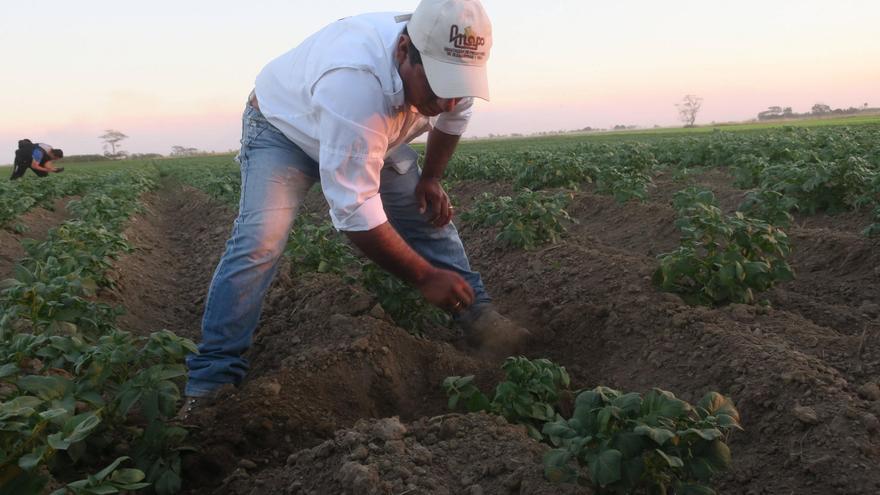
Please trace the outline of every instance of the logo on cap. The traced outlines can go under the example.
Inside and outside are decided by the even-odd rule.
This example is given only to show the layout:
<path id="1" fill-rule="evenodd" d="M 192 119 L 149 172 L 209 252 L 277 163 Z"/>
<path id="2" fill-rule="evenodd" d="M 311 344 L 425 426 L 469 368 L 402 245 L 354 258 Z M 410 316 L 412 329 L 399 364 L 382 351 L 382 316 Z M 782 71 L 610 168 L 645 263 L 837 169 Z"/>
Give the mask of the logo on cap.
<path id="1" fill-rule="evenodd" d="M 448 56 L 480 60 L 484 58 L 486 52 L 482 51 L 477 51 L 481 46 L 485 45 L 486 39 L 475 34 L 471 26 L 465 27 L 462 33 L 458 25 L 451 25 L 449 40 L 455 48 L 446 48 L 446 52 Z"/>

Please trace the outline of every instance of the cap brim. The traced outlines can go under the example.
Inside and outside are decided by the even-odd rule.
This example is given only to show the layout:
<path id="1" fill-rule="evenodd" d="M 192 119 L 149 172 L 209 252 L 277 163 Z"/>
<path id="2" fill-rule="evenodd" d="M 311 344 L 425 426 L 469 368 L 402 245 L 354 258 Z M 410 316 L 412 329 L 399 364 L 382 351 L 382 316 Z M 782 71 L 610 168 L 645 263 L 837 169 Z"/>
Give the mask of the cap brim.
<path id="1" fill-rule="evenodd" d="M 449 63 L 434 59 L 423 55 L 422 62 L 431 89 L 438 97 L 445 98 L 478 97 L 489 102 L 489 93 L 486 66 L 479 66 Z"/>

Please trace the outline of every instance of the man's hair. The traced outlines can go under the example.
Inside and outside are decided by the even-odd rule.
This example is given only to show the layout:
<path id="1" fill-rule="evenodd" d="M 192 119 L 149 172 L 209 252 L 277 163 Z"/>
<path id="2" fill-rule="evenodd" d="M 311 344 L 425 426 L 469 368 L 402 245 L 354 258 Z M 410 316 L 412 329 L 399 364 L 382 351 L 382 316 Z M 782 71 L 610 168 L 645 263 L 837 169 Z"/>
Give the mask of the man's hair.
<path id="1" fill-rule="evenodd" d="M 421 65 L 422 61 L 420 53 L 418 49 L 417 49 L 409 36 L 407 27 L 405 26 L 402 32 L 403 35 L 407 35 L 410 39 L 409 41 L 407 55 L 409 61 L 411 65 Z"/>
<path id="2" fill-rule="evenodd" d="M 57 159 L 59 159 L 63 158 L 64 154 L 62 149 L 58 148 L 53 148 L 52 152 L 53 156 Z"/>

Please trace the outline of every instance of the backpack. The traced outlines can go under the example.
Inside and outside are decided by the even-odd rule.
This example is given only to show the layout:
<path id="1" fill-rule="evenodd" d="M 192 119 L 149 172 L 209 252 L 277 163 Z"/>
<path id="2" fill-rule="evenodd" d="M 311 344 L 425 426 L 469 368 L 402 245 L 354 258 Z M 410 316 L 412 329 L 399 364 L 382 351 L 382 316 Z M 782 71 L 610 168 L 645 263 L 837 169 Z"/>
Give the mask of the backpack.
<path id="1" fill-rule="evenodd" d="M 18 141 L 18 148 L 15 153 L 15 157 L 12 176 L 10 180 L 16 179 L 22 176 L 26 171 L 30 167 L 34 150 L 36 146 L 30 139 L 26 138 Z"/>

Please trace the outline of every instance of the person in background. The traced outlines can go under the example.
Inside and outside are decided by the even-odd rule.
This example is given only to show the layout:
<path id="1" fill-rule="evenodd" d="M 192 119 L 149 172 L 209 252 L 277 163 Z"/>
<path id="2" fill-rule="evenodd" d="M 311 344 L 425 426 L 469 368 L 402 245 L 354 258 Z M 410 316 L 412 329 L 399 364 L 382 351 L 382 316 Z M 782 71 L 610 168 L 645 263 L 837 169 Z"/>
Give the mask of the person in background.
<path id="1" fill-rule="evenodd" d="M 63 158 L 64 154 L 62 149 L 58 148 L 54 148 L 50 145 L 43 143 L 39 143 L 33 144 L 29 139 L 19 140 L 19 147 L 16 153 L 13 169 L 13 173 L 10 180 L 14 180 L 20 178 L 29 169 L 40 177 L 46 177 L 50 173 L 57 173 L 62 172 L 65 168 L 54 166 L 54 162 Z"/>

